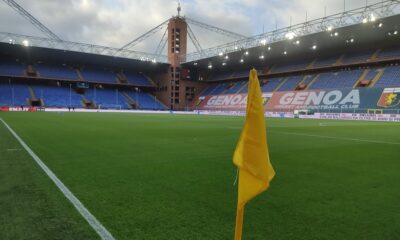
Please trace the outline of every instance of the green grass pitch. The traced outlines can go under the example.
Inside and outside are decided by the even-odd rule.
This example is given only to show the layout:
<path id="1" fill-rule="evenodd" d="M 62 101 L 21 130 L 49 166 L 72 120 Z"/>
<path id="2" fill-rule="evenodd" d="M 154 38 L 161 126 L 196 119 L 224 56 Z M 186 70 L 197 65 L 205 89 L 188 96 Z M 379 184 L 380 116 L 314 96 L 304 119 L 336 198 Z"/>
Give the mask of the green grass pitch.
<path id="1" fill-rule="evenodd" d="M 187 115 L 87 113 L 0 113 L 0 117 L 4 119 L 112 234 L 117 239 L 233 239 L 237 186 L 233 186 L 236 170 L 232 163 L 232 154 L 243 124 L 243 117 L 232 117 Z M 244 239 L 283 239 L 287 240 L 302 239 L 364 239 L 369 240 L 386 239 L 400 239 L 400 123 L 394 123 L 286 119 L 267 119 L 267 129 L 271 160 L 277 174 L 269 190 L 256 198 L 246 208 L 244 226 Z M 1 122 L 0 125 L 0 239 L 99 239 L 96 234 L 56 187 L 22 148 Z"/>

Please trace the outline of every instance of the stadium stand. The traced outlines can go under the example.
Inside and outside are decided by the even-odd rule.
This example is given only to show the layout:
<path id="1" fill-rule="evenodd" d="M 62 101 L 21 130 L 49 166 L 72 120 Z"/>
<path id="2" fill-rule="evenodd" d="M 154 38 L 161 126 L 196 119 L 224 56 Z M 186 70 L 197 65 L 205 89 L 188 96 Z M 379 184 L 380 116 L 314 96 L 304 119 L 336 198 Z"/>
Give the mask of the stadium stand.
<path id="1" fill-rule="evenodd" d="M 13 101 L 12 90 L 11 85 L 7 84 L 0 84 L 0 106 L 8 106 L 13 105 Z"/>
<path id="2" fill-rule="evenodd" d="M 234 94 L 238 92 L 245 84 L 245 82 L 243 81 L 241 82 L 237 82 L 232 84 L 232 85 L 229 89 L 224 92 L 226 94 Z"/>
<path id="3" fill-rule="evenodd" d="M 117 83 L 116 78 L 117 80 L 117 75 L 112 72 L 111 71 L 98 68 L 99 69 L 89 68 L 86 67 L 81 70 L 82 77 L 87 81 L 92 82 L 111 83 Z"/>
<path id="4" fill-rule="evenodd" d="M 345 71 L 330 73 L 324 73 L 320 74 L 316 81 L 312 83 L 312 85 L 307 89 L 322 89 L 343 88 L 352 88 L 356 81 L 360 78 L 363 71 L 364 70 L 354 70 L 350 71 Z"/>
<path id="5" fill-rule="evenodd" d="M 44 107 L 74 107 L 78 108 L 83 106 L 82 103 L 82 96 L 78 94 L 73 90 L 70 91 L 70 89 L 66 87 L 61 87 L 41 85 L 34 85 L 30 87 L 34 90 L 35 95 L 37 99 L 41 99 Z"/>
<path id="6" fill-rule="evenodd" d="M 370 80 L 370 81 L 374 79 L 378 72 L 377 73 L 377 69 L 373 68 L 371 69 L 369 69 L 367 74 L 364 76 L 364 80 Z"/>
<path id="7" fill-rule="evenodd" d="M 27 86 L 28 85 L 18 84 L 0 84 L 0 94 L 1 92 L 0 99 L 0 104 L 4 106 L 29 106 L 29 100 L 31 97 L 29 90 Z"/>
<path id="8" fill-rule="evenodd" d="M 117 89 L 87 89 L 85 93 L 85 95 L 86 99 L 92 101 L 94 104 L 96 108 L 108 109 L 109 108 L 116 109 L 120 108 L 124 108 L 126 109 L 130 107 L 128 105 Z"/>
<path id="9" fill-rule="evenodd" d="M 10 61 L 1 61 L 0 64 L 0 75 L 7 76 L 24 76 L 25 74 L 25 65 L 18 62 Z"/>
<path id="10" fill-rule="evenodd" d="M 212 92 L 213 95 L 216 95 L 221 94 L 227 89 L 228 83 L 220 83 L 222 84 L 218 84 L 214 90 Z"/>
<path id="11" fill-rule="evenodd" d="M 37 72 L 39 77 L 45 78 L 62 79 L 74 80 L 78 80 L 78 76 L 76 70 L 71 68 L 71 67 L 61 65 L 49 64 L 35 64 L 34 66 Z"/>
<path id="12" fill-rule="evenodd" d="M 373 53 L 374 52 L 358 52 L 356 53 L 349 53 L 345 55 L 344 56 L 341 60 L 341 63 L 344 64 L 357 63 L 362 62 L 366 62 L 372 57 Z"/>
<path id="13" fill-rule="evenodd" d="M 262 88 L 262 92 L 272 92 L 279 87 L 280 83 L 281 85 L 285 79 L 283 78 L 270 78 L 272 79 L 268 79 L 266 83 L 262 85 L 261 90 Z"/>
<path id="14" fill-rule="evenodd" d="M 332 66 L 338 61 L 339 57 L 340 56 L 335 55 L 333 56 L 331 56 L 323 58 L 317 58 L 312 65 L 313 68 L 325 67 Z"/>
<path id="15" fill-rule="evenodd" d="M 279 91 L 288 91 L 295 90 L 295 89 L 298 85 L 304 78 L 304 76 L 300 75 L 296 76 L 288 77 L 284 83 L 282 84 L 278 90 Z"/>
<path id="16" fill-rule="evenodd" d="M 143 75 L 139 73 L 125 72 L 124 73 L 124 74 L 126 77 L 129 83 L 130 83 L 134 85 L 145 86 L 153 86 L 153 84 Z"/>
<path id="17" fill-rule="evenodd" d="M 204 96 L 211 95 L 211 94 L 218 85 L 219 84 L 214 84 L 209 86 L 199 95 Z"/>
<path id="18" fill-rule="evenodd" d="M 381 53 L 378 54 L 378 58 L 383 59 L 388 59 L 398 57 L 400 57 L 400 48 L 391 48 L 389 49 L 385 49 L 379 52 Z"/>
<path id="19" fill-rule="evenodd" d="M 166 106 L 165 106 L 160 102 L 153 96 L 147 93 L 143 92 L 129 91 L 127 93 L 131 99 L 135 102 L 140 109 L 145 109 L 162 110 L 166 110 Z"/>
<path id="20" fill-rule="evenodd" d="M 144 91 L 118 90 L 118 86 L 96 89 L 96 95 L 93 89 L 87 89 L 85 93 L 79 94 L 74 90 L 70 92 L 68 87 L 58 87 L 53 84 L 35 83 L 30 85 L 24 84 L 8 84 L 7 78 L 0 85 L 0 106 L 30 106 L 31 100 L 38 101 L 45 107 L 84 107 L 119 108 L 128 109 L 132 108 L 147 109 L 166 109 L 166 107 L 153 96 Z M 394 63 L 387 63 L 393 66 L 381 66 L 365 67 L 353 70 L 341 70 L 318 72 L 312 74 L 304 73 L 291 74 L 287 73 L 282 77 L 260 77 L 261 87 L 263 92 L 323 89 L 335 89 L 359 87 L 377 88 L 382 87 L 400 87 L 400 67 Z M 0 77 L 25 77 L 28 69 L 33 68 L 38 79 L 52 79 L 64 81 L 73 81 L 84 80 L 92 82 L 115 84 L 126 84 L 138 86 L 153 87 L 154 83 L 143 74 L 132 71 L 113 72 L 99 67 L 85 67 L 79 71 L 63 64 L 47 63 L 39 63 L 32 65 L 27 65 L 17 61 L 1 60 L 0 65 Z M 344 54 L 338 54 L 297 63 L 281 64 L 274 66 L 271 71 L 267 69 L 260 74 L 278 74 L 282 72 L 286 72 L 340 65 L 344 65 L 343 69 L 348 69 L 345 65 L 350 64 L 367 62 L 373 59 L 392 59 L 400 56 L 400 48 L 390 48 L 381 50 L 356 52 Z M 218 83 L 211 83 L 198 96 L 247 93 L 247 81 L 228 82 L 230 79 L 247 78 L 248 70 L 235 70 L 226 72 L 220 72 L 209 75 L 208 81 L 225 81 Z M 94 105 L 87 105 L 88 101 Z"/>
<path id="21" fill-rule="evenodd" d="M 385 68 L 383 74 L 377 82 L 375 83 L 374 87 L 400 87 L 400 66 L 390 66 Z"/>

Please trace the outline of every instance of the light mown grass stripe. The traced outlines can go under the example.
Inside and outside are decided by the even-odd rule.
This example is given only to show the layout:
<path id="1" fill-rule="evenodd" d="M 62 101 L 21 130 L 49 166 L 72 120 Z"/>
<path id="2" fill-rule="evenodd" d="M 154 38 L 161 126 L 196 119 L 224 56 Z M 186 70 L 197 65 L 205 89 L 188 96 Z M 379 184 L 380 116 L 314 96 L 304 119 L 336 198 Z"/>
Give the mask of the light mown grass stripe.
<path id="1" fill-rule="evenodd" d="M 114 240 L 114 238 L 108 230 L 98 221 L 94 215 L 92 215 L 86 207 L 80 201 L 61 181 L 45 164 L 31 149 L 15 132 L 4 120 L 0 118 L 0 120 L 4 125 L 18 141 L 21 145 L 29 154 L 42 169 L 48 176 L 56 185 L 68 200 L 69 200 L 82 216 L 90 225 L 102 239 L 107 240 Z"/>

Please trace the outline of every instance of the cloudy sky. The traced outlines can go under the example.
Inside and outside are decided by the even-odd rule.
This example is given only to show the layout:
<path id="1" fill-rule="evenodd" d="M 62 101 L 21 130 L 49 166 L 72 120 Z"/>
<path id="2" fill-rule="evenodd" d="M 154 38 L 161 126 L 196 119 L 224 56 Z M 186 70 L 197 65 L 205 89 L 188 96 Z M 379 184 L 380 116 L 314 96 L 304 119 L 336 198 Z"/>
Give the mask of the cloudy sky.
<path id="1" fill-rule="evenodd" d="M 115 47 L 120 47 L 156 26 L 167 19 L 176 14 L 177 0 L 34 0 L 14 0 L 60 37 L 65 40 Z M 343 11 L 344 4 L 343 0 L 181 0 L 182 14 L 190 18 L 209 24 L 250 36 L 273 30 L 278 26 L 278 28 L 289 26 L 291 18 L 293 24 L 305 21 L 306 11 L 309 19 L 324 17 L 325 7 L 328 15 Z M 4 2 L 0 0 L 0 31 L 37 36 L 45 36 L 37 30 L 24 18 L 17 13 Z M 194 31 L 204 49 L 230 41 L 230 39 L 221 37 L 192 25 Z M 133 49 L 153 53 L 164 32 L 162 30 Z M 365 6 L 366 0 L 346 0 L 346 9 L 350 9 Z M 381 0 L 368 0 L 368 4 L 379 2 Z M 189 50 L 194 49 L 190 45 Z"/>

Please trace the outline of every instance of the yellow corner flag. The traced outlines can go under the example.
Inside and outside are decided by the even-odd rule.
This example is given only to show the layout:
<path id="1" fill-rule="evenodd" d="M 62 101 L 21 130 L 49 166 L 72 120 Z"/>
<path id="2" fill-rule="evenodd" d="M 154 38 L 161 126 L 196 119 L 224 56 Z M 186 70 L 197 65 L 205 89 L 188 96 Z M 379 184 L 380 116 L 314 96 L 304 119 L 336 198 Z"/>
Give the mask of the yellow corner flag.
<path id="1" fill-rule="evenodd" d="M 236 219 L 235 240 L 240 240 L 242 237 L 242 233 L 244 209 L 246 203 L 269 187 L 269 183 L 275 175 L 274 170 L 270 162 L 265 127 L 264 109 L 261 91 L 256 69 L 252 69 L 250 72 L 248 88 L 248 93 L 246 115 L 245 123 L 238 143 L 234 152 L 233 161 L 238 168 L 239 176 L 237 214 Z"/>

